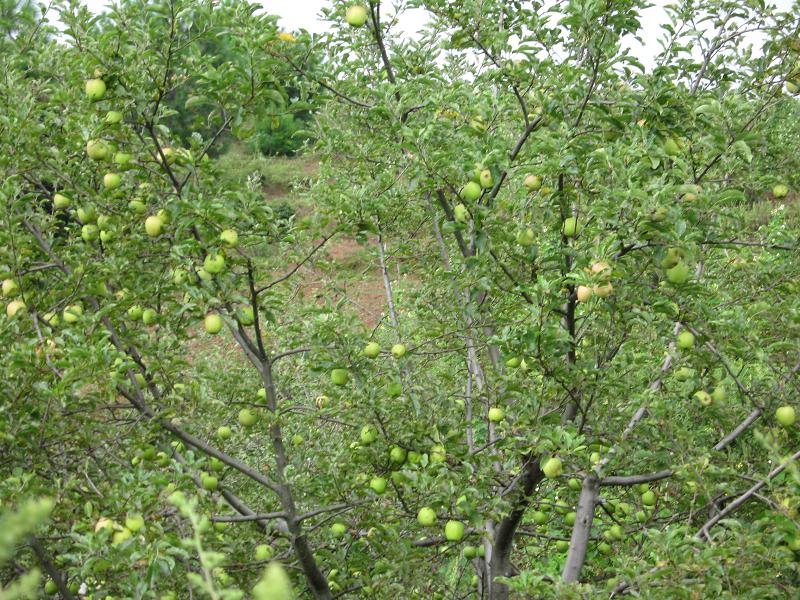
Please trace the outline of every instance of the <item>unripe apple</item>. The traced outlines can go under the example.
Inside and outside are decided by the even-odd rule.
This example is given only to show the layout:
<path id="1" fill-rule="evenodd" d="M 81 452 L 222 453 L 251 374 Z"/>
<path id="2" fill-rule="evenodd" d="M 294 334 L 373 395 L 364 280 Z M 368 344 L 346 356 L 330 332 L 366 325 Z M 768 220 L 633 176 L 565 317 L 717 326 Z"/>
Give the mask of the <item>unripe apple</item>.
<path id="1" fill-rule="evenodd" d="M 576 491 L 580 490 L 582 486 L 581 481 L 576 478 L 571 478 L 568 482 L 568 486 L 571 490 Z"/>
<path id="2" fill-rule="evenodd" d="M 141 319 L 143 314 L 143 309 L 138 305 L 134 305 L 129 308 L 127 312 L 127 316 L 133 321 L 137 321 Z"/>
<path id="3" fill-rule="evenodd" d="M 505 417 L 504 410 L 498 407 L 491 407 L 488 412 L 488 417 L 489 421 L 494 422 L 498 422 L 502 421 Z"/>
<path id="4" fill-rule="evenodd" d="M 464 204 L 459 204 L 454 207 L 453 212 L 455 221 L 463 223 L 467 222 L 469 219 L 469 212 Z"/>
<path id="5" fill-rule="evenodd" d="M 144 325 L 150 326 L 156 323 L 158 313 L 153 309 L 145 309 L 142 314 L 142 320 Z"/>
<path id="6" fill-rule="evenodd" d="M 566 514 L 564 519 L 567 526 L 573 526 L 576 520 L 576 516 L 577 516 L 575 511 L 571 511 Z"/>
<path id="7" fill-rule="evenodd" d="M 397 465 L 404 463 L 406 459 L 407 453 L 405 449 L 398 446 L 393 446 L 390 451 L 389 457 L 391 462 Z"/>
<path id="8" fill-rule="evenodd" d="M 562 232 L 565 237 L 570 238 L 575 237 L 578 233 L 580 228 L 576 217 L 569 217 L 564 220 L 562 228 Z"/>
<path id="9" fill-rule="evenodd" d="M 694 374 L 694 370 L 688 367 L 682 367 L 675 371 L 675 376 L 676 380 L 681 381 L 687 381 L 692 378 Z"/>
<path id="10" fill-rule="evenodd" d="M 349 380 L 349 373 L 347 369 L 340 369 L 333 369 L 331 372 L 331 380 L 334 385 L 342 386 L 347 384 Z"/>
<path id="11" fill-rule="evenodd" d="M 133 161 L 133 157 L 130 153 L 118 152 L 113 155 L 113 162 L 117 165 L 122 169 L 127 169 Z"/>
<path id="12" fill-rule="evenodd" d="M 464 200 L 470 202 L 474 202 L 478 200 L 481 196 L 482 190 L 481 186 L 477 182 L 470 181 L 462 187 L 459 196 Z"/>
<path id="13" fill-rule="evenodd" d="M 57 193 L 53 197 L 53 204 L 54 208 L 60 210 L 68 208 L 70 206 L 71 202 L 70 198 L 65 195 Z"/>
<path id="14" fill-rule="evenodd" d="M 601 542 L 597 547 L 599 552 L 604 555 L 609 555 L 612 553 L 612 549 L 611 545 L 606 542 Z"/>
<path id="15" fill-rule="evenodd" d="M 558 500 L 555 504 L 556 511 L 561 514 L 567 514 L 570 510 L 570 505 L 563 500 Z"/>
<path id="16" fill-rule="evenodd" d="M 204 474 L 201 478 L 202 488 L 208 491 L 214 491 L 218 489 L 218 481 L 217 477 L 208 474 Z"/>
<path id="17" fill-rule="evenodd" d="M 637 522 L 642 523 L 646 522 L 648 518 L 647 514 L 643 511 L 638 511 L 635 513 L 635 517 L 637 521 Z"/>
<path id="18" fill-rule="evenodd" d="M 220 315 L 215 313 L 211 313 L 205 316 L 204 323 L 204 327 L 206 332 L 213 335 L 219 333 L 222 329 L 223 325 L 223 321 Z"/>
<path id="19" fill-rule="evenodd" d="M 11 297 L 15 295 L 19 292 L 19 287 L 16 281 L 10 278 L 8 278 L 3 281 L 2 286 L 2 292 L 3 296 L 7 297 Z"/>
<path id="20" fill-rule="evenodd" d="M 323 409 L 327 407 L 329 403 L 329 399 L 328 397 L 324 395 L 316 396 L 315 403 L 318 409 Z"/>
<path id="21" fill-rule="evenodd" d="M 226 426 L 220 426 L 217 430 L 216 435 L 218 439 L 223 441 L 228 439 L 232 436 L 232 431 L 230 427 Z"/>
<path id="22" fill-rule="evenodd" d="M 140 215 L 147 213 L 147 208 L 145 204 L 141 201 L 136 199 L 129 202 L 128 206 L 135 214 Z"/>
<path id="23" fill-rule="evenodd" d="M 720 385 L 715 387 L 711 393 L 712 399 L 716 402 L 724 402 L 727 397 L 727 393 L 725 387 L 722 385 Z"/>
<path id="24" fill-rule="evenodd" d="M 793 94 L 797 94 L 800 90 L 800 82 L 796 81 L 786 81 L 786 89 L 788 93 Z"/>
<path id="25" fill-rule="evenodd" d="M 370 488 L 377 494 L 382 494 L 385 492 L 387 485 L 387 480 L 381 477 L 374 477 L 370 482 Z"/>
<path id="26" fill-rule="evenodd" d="M 468 545 L 464 547 L 462 552 L 465 559 L 473 559 L 477 557 L 477 548 L 473 546 Z"/>
<path id="27" fill-rule="evenodd" d="M 479 184 L 483 189 L 487 189 L 491 188 L 494 184 L 492 173 L 489 169 L 484 169 L 480 171 L 479 180 Z"/>
<path id="28" fill-rule="evenodd" d="M 108 144 L 102 140 L 89 140 L 87 143 L 86 150 L 87 154 L 92 160 L 101 161 L 105 160 L 110 156 L 111 150 Z"/>
<path id="29" fill-rule="evenodd" d="M 532 228 L 528 227 L 519 231 L 516 236 L 516 242 L 520 245 L 524 247 L 529 247 L 533 245 L 535 241 L 535 236 L 534 232 Z"/>
<path id="30" fill-rule="evenodd" d="M 223 254 L 214 254 L 212 255 L 207 255 L 204 261 L 203 268 L 209 273 L 213 274 L 217 274 L 221 273 L 225 266 L 225 260 Z"/>
<path id="31" fill-rule="evenodd" d="M 641 495 L 641 500 L 643 505 L 651 507 L 656 505 L 656 496 L 654 492 L 650 490 L 648 490 Z"/>
<path id="32" fill-rule="evenodd" d="M 424 526 L 431 526 L 435 524 L 437 517 L 435 512 L 432 508 L 428 507 L 422 507 L 418 512 L 417 519 L 420 524 Z"/>
<path id="33" fill-rule="evenodd" d="M 407 458 L 407 463 L 414 465 L 419 464 L 422 458 L 422 454 L 416 451 L 408 451 Z M 433 462 L 435 461 L 430 461 Z"/>
<path id="34" fill-rule="evenodd" d="M 446 524 L 444 529 L 446 540 L 455 542 L 460 541 L 463 537 L 465 528 L 464 523 L 454 520 L 449 520 Z"/>
<path id="35" fill-rule="evenodd" d="M 97 220 L 97 215 L 96 208 L 92 205 L 87 205 L 83 207 L 80 207 L 77 211 L 77 215 L 80 222 L 84 224 L 95 223 Z"/>
<path id="36" fill-rule="evenodd" d="M 145 221 L 145 230 L 148 236 L 153 237 L 157 237 L 162 233 L 163 227 L 163 221 L 157 216 L 153 215 L 148 217 Z"/>
<path id="37" fill-rule="evenodd" d="M 112 110 L 108 112 L 105 118 L 105 123 L 112 125 L 121 123 L 123 119 L 123 115 L 121 112 Z"/>
<path id="38" fill-rule="evenodd" d="M 563 467 L 562 462 L 559 458 L 555 457 L 550 457 L 545 463 L 542 468 L 543 473 L 546 477 L 551 479 L 559 477 L 563 471 Z"/>
<path id="39" fill-rule="evenodd" d="M 373 342 L 367 344 L 362 352 L 363 355 L 368 358 L 375 358 L 380 355 L 381 349 L 380 344 Z"/>
<path id="40" fill-rule="evenodd" d="M 125 527 L 131 531 L 132 533 L 136 533 L 142 529 L 145 525 L 145 521 L 142 515 L 138 514 L 132 514 L 127 517 L 125 521 Z"/>
<path id="41" fill-rule="evenodd" d="M 540 189 L 542 185 L 542 181 L 540 176 L 532 174 L 528 174 L 524 179 L 523 184 L 528 191 L 536 191 Z"/>
<path id="42" fill-rule="evenodd" d="M 271 546 L 265 544 L 261 544 L 255 547 L 255 560 L 260 561 L 269 560 L 274 555 L 274 551 Z"/>
<path id="43" fill-rule="evenodd" d="M 612 538 L 616 540 L 622 540 L 624 536 L 623 528 L 619 525 L 615 524 L 609 528 L 609 532 Z"/>
<path id="44" fill-rule="evenodd" d="M 556 551 L 561 552 L 565 552 L 570 549 L 569 548 L 569 542 L 566 540 L 557 540 L 556 543 Z"/>
<path id="45" fill-rule="evenodd" d="M 330 530 L 332 534 L 336 537 L 340 537 L 346 534 L 347 529 L 346 525 L 340 522 L 336 522 L 331 525 Z"/>
<path id="46" fill-rule="evenodd" d="M 352 4 L 346 9 L 345 20 L 351 27 L 361 27 L 366 23 L 368 16 L 367 10 L 362 4 Z"/>
<path id="47" fill-rule="evenodd" d="M 693 396 L 699 401 L 701 405 L 705 406 L 709 406 L 712 404 L 713 400 L 710 394 L 704 390 L 698 390 Z"/>
<path id="48" fill-rule="evenodd" d="M 692 348 L 694 344 L 695 340 L 695 336 L 691 332 L 687 331 L 683 331 L 678 334 L 676 341 L 677 348 L 684 350 Z"/>
<path id="49" fill-rule="evenodd" d="M 14 318 L 18 314 L 20 314 L 25 311 L 27 307 L 22 300 L 11 300 L 6 307 L 6 314 L 9 319 Z"/>
<path id="50" fill-rule="evenodd" d="M 796 417 L 795 409 L 791 406 L 782 406 L 777 409 L 775 415 L 778 422 L 785 427 L 790 427 L 795 423 Z"/>
<path id="51" fill-rule="evenodd" d="M 238 242 L 238 234 L 235 230 L 231 229 L 226 229 L 221 232 L 220 236 L 220 240 L 228 246 L 231 247 L 235 247 Z"/>
<path id="52" fill-rule="evenodd" d="M 685 284 L 689 278 L 689 270 L 687 265 L 683 262 L 680 262 L 666 271 L 666 276 L 668 281 L 673 284 L 680 285 Z"/>
<path id="53" fill-rule="evenodd" d="M 256 414 L 249 409 L 246 408 L 241 410 L 238 415 L 238 420 L 241 425 L 245 427 L 250 427 L 256 424 L 258 418 Z"/>
<path id="54" fill-rule="evenodd" d="M 106 190 L 113 190 L 117 188 L 121 185 L 121 178 L 118 174 L 114 173 L 106 173 L 103 178 L 103 184 Z"/>
<path id="55" fill-rule="evenodd" d="M 598 464 L 601 460 L 602 458 L 600 452 L 595 452 L 590 453 L 590 462 L 593 466 L 594 465 Z"/>
<path id="56" fill-rule="evenodd" d="M 438 444 L 431 447 L 429 454 L 429 458 L 431 463 L 443 463 L 446 459 L 446 451 L 443 445 Z"/>
<path id="57" fill-rule="evenodd" d="M 788 193 L 789 189 L 785 184 L 778 184 L 773 187 L 772 192 L 775 198 L 781 198 L 785 197 Z"/>
<path id="58" fill-rule="evenodd" d="M 94 78 L 86 81 L 85 86 L 85 93 L 88 98 L 93 101 L 99 101 L 104 97 L 107 89 L 104 81 L 99 78 Z"/>
<path id="59" fill-rule="evenodd" d="M 56 583 L 52 580 L 48 580 L 45 585 L 44 588 L 45 593 L 49 595 L 55 595 L 58 591 L 58 587 Z"/>
<path id="60" fill-rule="evenodd" d="M 255 317 L 253 308 L 250 306 L 245 306 L 236 311 L 237 318 L 240 323 L 245 326 L 249 326 L 253 325 Z"/>
<path id="61" fill-rule="evenodd" d="M 664 257 L 661 262 L 661 266 L 666 269 L 673 267 L 679 264 L 685 256 L 685 252 L 681 248 L 669 247 Z"/>
<path id="62" fill-rule="evenodd" d="M 650 218 L 653 222 L 660 222 L 664 221 L 667 217 L 669 213 L 668 209 L 665 207 L 658 207 L 651 213 Z"/>
<path id="63" fill-rule="evenodd" d="M 578 301 L 583 303 L 588 302 L 592 298 L 593 294 L 593 289 L 590 287 L 581 285 L 576 288 L 576 296 Z"/>
<path id="64" fill-rule="evenodd" d="M 64 309 L 62 314 L 63 320 L 67 323 L 71 324 L 76 323 L 83 314 L 83 308 L 79 305 L 75 304 L 69 306 Z"/>
<path id="65" fill-rule="evenodd" d="M 360 440 L 363 445 L 369 445 L 376 441 L 378 434 L 377 430 L 373 427 L 369 425 L 365 425 L 361 430 L 360 435 Z"/>
<path id="66" fill-rule="evenodd" d="M 667 155 L 672 156 L 678 155 L 680 153 L 681 149 L 679 144 L 675 138 L 670 137 L 663 141 L 663 148 Z"/>
<path id="67" fill-rule="evenodd" d="M 397 343 L 392 346 L 391 352 L 394 357 L 398 359 L 403 357 L 407 352 L 407 347 L 401 343 Z"/>
<path id="68" fill-rule="evenodd" d="M 600 285 L 595 285 L 593 288 L 593 294 L 601 298 L 605 298 L 611 295 L 614 289 L 612 284 L 610 282 Z"/>
<path id="69" fill-rule="evenodd" d="M 532 518 L 535 523 L 539 525 L 546 523 L 548 519 L 548 517 L 546 513 L 542 511 L 536 511 L 532 514 Z"/>

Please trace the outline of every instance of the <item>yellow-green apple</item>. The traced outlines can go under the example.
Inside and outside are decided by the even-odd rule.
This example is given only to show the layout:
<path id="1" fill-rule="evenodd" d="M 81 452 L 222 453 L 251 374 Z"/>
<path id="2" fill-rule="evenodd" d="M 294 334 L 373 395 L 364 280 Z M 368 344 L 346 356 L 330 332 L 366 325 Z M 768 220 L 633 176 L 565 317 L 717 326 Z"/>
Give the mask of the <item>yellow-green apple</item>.
<path id="1" fill-rule="evenodd" d="M 145 221 L 145 230 L 148 236 L 155 237 L 159 236 L 163 230 L 163 221 L 159 217 L 155 215 L 150 215 Z"/>
<path id="2" fill-rule="evenodd" d="M 502 421 L 505 417 L 504 410 L 499 407 L 491 407 L 488 412 L 488 417 L 489 421 L 494 422 L 498 422 Z"/>
<path id="3" fill-rule="evenodd" d="M 70 197 L 60 193 L 56 193 L 53 197 L 53 204 L 54 208 L 61 210 L 65 209 L 69 207 L 71 203 Z"/>
<path id="4" fill-rule="evenodd" d="M 565 237 L 570 238 L 575 237 L 579 231 L 579 227 L 578 222 L 576 217 L 569 217 L 564 220 L 562 227 L 562 232 Z"/>
<path id="5" fill-rule="evenodd" d="M 782 406 L 777 409 L 775 415 L 778 422 L 785 427 L 790 427 L 795 423 L 796 417 L 795 409 L 791 406 L 785 405 L 787 406 Z"/>
<path id="6" fill-rule="evenodd" d="M 692 348 L 694 344 L 695 340 L 695 336 L 691 332 L 687 331 L 683 331 L 678 334 L 676 341 L 676 344 L 678 348 L 683 350 Z"/>
<path id="7" fill-rule="evenodd" d="M 562 461 L 557 457 L 550 457 L 544 464 L 542 467 L 543 472 L 546 477 L 551 479 L 559 477 L 563 473 L 563 468 Z"/>
<path id="8" fill-rule="evenodd" d="M 593 294 L 593 290 L 591 287 L 580 285 L 576 289 L 576 296 L 578 301 L 583 303 L 588 302 L 592 298 Z"/>
<path id="9" fill-rule="evenodd" d="M 528 191 L 536 191 L 540 189 L 542 185 L 542 181 L 540 176 L 533 174 L 529 174 L 524 178 L 523 184 Z"/>
<path id="10" fill-rule="evenodd" d="M 470 202 L 474 202 L 478 200 L 481 196 L 482 190 L 481 186 L 477 183 L 473 181 L 470 181 L 462 187 L 459 195 L 462 199 Z"/>
<path id="11" fill-rule="evenodd" d="M 334 385 L 342 386 L 347 384 L 349 380 L 349 373 L 347 369 L 338 368 L 331 371 L 331 380 Z"/>
<path id="12" fill-rule="evenodd" d="M 380 355 L 381 349 L 380 344 L 373 342 L 367 344 L 362 352 L 363 355 L 368 358 L 375 358 Z"/>
<path id="13" fill-rule="evenodd" d="M 101 161 L 105 160 L 110 157 L 111 149 L 105 141 L 101 140 L 90 140 L 87 142 L 86 149 L 87 154 L 92 160 Z"/>
<path id="14" fill-rule="evenodd" d="M 206 332 L 213 335 L 219 333 L 223 326 L 223 321 L 220 315 L 216 313 L 211 313 L 205 316 L 204 323 L 204 327 Z"/>
<path id="15" fill-rule="evenodd" d="M 459 541 L 463 538 L 464 534 L 465 526 L 461 521 L 453 520 L 449 520 L 446 524 L 444 529 L 446 540 L 455 542 Z"/>
<path id="16" fill-rule="evenodd" d="M 535 241 L 535 235 L 533 230 L 531 227 L 527 227 L 527 228 L 519 230 L 516 236 L 516 242 L 523 247 L 527 247 L 532 246 Z"/>
<path id="17" fill-rule="evenodd" d="M 230 247 L 235 247 L 238 243 L 238 234 L 235 230 L 231 229 L 224 229 L 220 234 L 220 240 L 225 244 Z"/>
<path id="18" fill-rule="evenodd" d="M 437 517 L 435 511 L 429 507 L 422 507 L 418 512 L 417 519 L 420 524 L 424 526 L 431 526 L 436 523 Z"/>
<path id="19" fill-rule="evenodd" d="M 86 80 L 85 84 L 85 93 L 88 98 L 93 101 L 99 101 L 104 97 L 107 89 L 105 82 L 99 78 L 94 78 Z"/>
<path id="20" fill-rule="evenodd" d="M 362 4 L 352 4 L 346 9 L 345 16 L 345 21 L 352 27 L 361 27 L 366 23 L 368 15 L 367 10 Z"/>
<path id="21" fill-rule="evenodd" d="M 374 477 L 370 482 L 370 488 L 377 494 L 382 494 L 386 491 L 387 482 L 385 478 L 379 477 Z"/>

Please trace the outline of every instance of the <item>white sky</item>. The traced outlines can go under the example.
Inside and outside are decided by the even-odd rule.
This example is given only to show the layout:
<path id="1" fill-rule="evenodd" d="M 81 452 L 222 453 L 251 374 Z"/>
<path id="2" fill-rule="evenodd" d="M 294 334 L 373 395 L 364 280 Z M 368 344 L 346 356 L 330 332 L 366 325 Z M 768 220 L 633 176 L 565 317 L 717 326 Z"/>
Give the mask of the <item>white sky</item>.
<path id="1" fill-rule="evenodd" d="M 289 31 L 303 28 L 316 33 L 323 32 L 329 28 L 329 23 L 320 20 L 320 9 L 330 4 L 329 0 L 259 0 L 269 13 L 279 15 L 282 28 Z M 644 43 L 641 49 L 635 49 L 634 54 L 645 64 L 652 64 L 652 59 L 661 50 L 658 41 L 662 37 L 661 24 L 666 21 L 665 6 L 675 0 L 651 0 L 653 6 L 641 14 L 642 29 L 640 33 Z M 425 25 L 425 12 L 420 9 L 405 11 L 398 25 L 398 29 L 407 34 L 413 34 Z M 109 4 L 109 0 L 83 0 L 88 7 L 94 11 L 101 11 L 104 6 Z M 769 2 L 785 12 L 790 10 L 793 0 L 772 0 Z M 392 5 L 390 0 L 386 5 Z"/>

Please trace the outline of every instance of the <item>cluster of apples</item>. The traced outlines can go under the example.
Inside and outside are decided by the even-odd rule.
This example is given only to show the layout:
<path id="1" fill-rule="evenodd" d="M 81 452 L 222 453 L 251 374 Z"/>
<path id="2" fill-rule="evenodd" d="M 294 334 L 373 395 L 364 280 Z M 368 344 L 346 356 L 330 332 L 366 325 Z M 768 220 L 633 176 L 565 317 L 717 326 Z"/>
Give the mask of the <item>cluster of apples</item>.
<path id="1" fill-rule="evenodd" d="M 460 223 L 464 223 L 468 222 L 470 215 L 468 208 L 463 202 L 465 202 L 472 203 L 477 202 L 480 198 L 485 190 L 492 188 L 494 185 L 494 178 L 491 170 L 480 165 L 477 165 L 469 181 L 463 186 L 459 192 L 459 198 L 464 201 L 456 205 L 453 209 L 453 217 L 456 222 Z"/>
<path id="2" fill-rule="evenodd" d="M 21 297 L 21 291 L 18 283 L 13 278 L 7 278 L 2 283 L 2 287 L 1 289 L 3 297 L 10 299 L 6 306 L 6 315 L 10 320 L 19 314 L 23 313 L 28 309 L 24 301 Z"/>
<path id="3" fill-rule="evenodd" d="M 590 301 L 593 297 L 606 298 L 612 294 L 614 290 L 613 286 L 610 280 L 612 275 L 612 268 L 608 263 L 601 261 L 596 261 L 588 270 L 590 276 L 596 283 L 589 285 L 578 285 L 575 290 L 576 298 L 578 302 L 584 303 Z"/>

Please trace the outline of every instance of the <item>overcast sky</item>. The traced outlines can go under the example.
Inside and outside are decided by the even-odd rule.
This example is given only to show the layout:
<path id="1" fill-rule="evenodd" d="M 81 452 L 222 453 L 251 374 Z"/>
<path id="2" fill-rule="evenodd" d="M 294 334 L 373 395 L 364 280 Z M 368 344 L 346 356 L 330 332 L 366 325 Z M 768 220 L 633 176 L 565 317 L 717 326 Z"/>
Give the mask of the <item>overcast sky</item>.
<path id="1" fill-rule="evenodd" d="M 286 30 L 306 29 L 312 32 L 321 32 L 326 30 L 329 24 L 319 18 L 321 8 L 330 4 L 329 0 L 259 0 L 268 12 L 279 16 L 282 27 Z M 665 6 L 675 0 L 652 0 L 653 6 L 642 13 L 641 20 L 643 28 L 640 34 L 645 44 L 640 48 L 634 48 L 634 54 L 647 65 L 660 50 L 658 41 L 662 34 L 660 27 L 666 20 Z M 425 12 L 421 10 L 410 10 L 405 13 L 397 25 L 400 30 L 409 34 L 416 32 L 425 25 Z M 101 11 L 104 6 L 109 4 L 108 0 L 83 0 L 92 10 Z M 793 0 L 771 0 L 770 3 L 787 12 L 792 6 Z"/>

